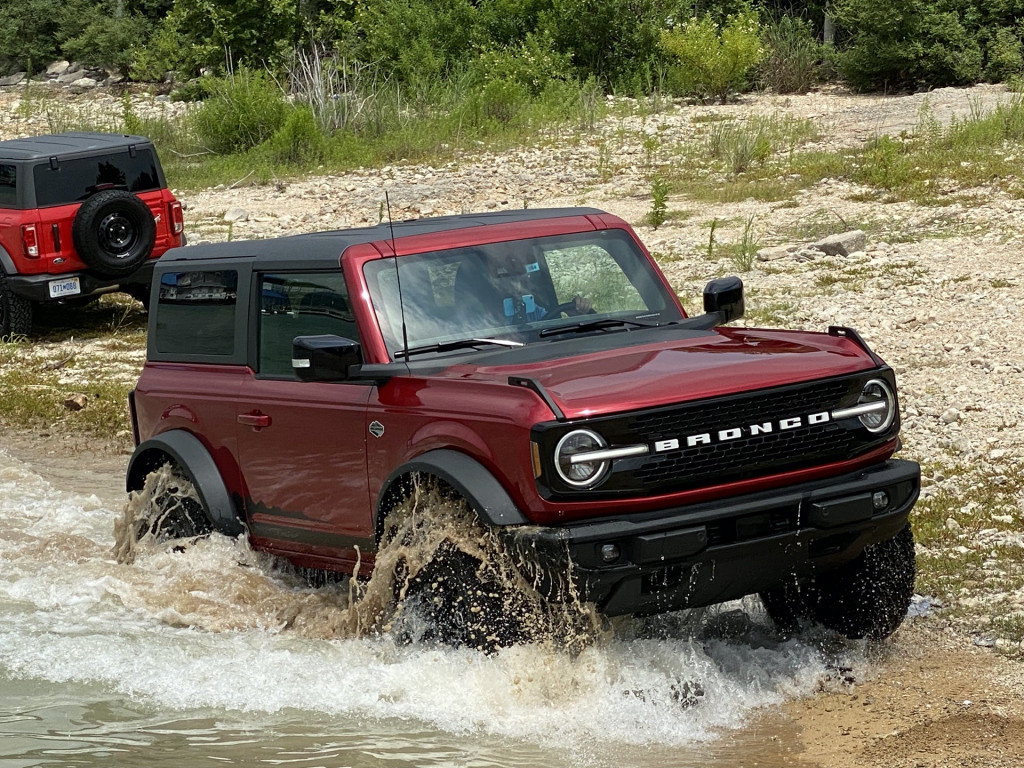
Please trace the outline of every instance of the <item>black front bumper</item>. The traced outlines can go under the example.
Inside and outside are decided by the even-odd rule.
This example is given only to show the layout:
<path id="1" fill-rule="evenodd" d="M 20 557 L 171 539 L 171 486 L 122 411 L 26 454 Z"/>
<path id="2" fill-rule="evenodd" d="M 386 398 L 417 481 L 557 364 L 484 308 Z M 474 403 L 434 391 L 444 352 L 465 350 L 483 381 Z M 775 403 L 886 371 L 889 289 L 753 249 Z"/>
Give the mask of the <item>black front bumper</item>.
<path id="1" fill-rule="evenodd" d="M 792 574 L 805 576 L 830 570 L 857 557 L 866 546 L 891 538 L 904 527 L 920 490 L 920 466 L 915 462 L 892 460 L 853 473 L 783 488 L 683 507 L 558 527 L 505 528 L 506 542 L 528 558 L 537 559 L 547 573 L 571 573 L 582 598 L 596 603 L 605 615 L 650 614 L 726 601 L 776 586 Z M 615 561 L 607 564 L 601 556 L 604 545 L 615 545 L 620 553 Z M 879 492 L 884 493 L 888 504 L 880 506 Z"/>
<path id="2" fill-rule="evenodd" d="M 148 259 L 129 275 L 113 278 L 108 278 L 95 275 L 87 271 L 77 271 L 55 274 L 15 274 L 7 276 L 6 281 L 13 293 L 34 302 L 48 302 L 61 300 L 49 296 L 49 284 L 54 281 L 78 276 L 80 282 L 81 292 L 64 298 L 75 298 L 105 293 L 130 286 L 148 289 L 151 282 L 156 259 Z"/>

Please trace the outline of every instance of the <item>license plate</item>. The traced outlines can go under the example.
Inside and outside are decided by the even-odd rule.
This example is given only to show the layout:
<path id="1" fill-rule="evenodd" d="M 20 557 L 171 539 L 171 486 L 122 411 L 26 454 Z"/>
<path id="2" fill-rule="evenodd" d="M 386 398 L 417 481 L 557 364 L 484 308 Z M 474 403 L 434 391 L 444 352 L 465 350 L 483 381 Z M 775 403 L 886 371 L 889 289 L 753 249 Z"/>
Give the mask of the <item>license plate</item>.
<path id="1" fill-rule="evenodd" d="M 59 298 L 76 295 L 81 293 L 80 279 L 76 276 L 59 280 L 50 281 L 48 285 L 49 291 L 50 298 Z"/>

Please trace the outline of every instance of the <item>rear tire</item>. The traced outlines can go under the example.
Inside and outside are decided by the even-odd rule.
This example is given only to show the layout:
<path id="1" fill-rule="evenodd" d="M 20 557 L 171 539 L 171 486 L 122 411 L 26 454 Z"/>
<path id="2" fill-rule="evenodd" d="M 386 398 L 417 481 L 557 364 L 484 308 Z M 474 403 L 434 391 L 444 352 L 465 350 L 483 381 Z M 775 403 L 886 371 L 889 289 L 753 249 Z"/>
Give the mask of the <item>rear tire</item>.
<path id="1" fill-rule="evenodd" d="M 95 194 L 83 202 L 76 215 L 72 227 L 73 239 L 78 256 L 98 274 L 107 277 L 121 277 L 132 273 L 148 258 L 154 248 L 156 231 L 154 218 L 147 204 L 135 195 L 123 190 L 105 190 Z"/>
<path id="2" fill-rule="evenodd" d="M 11 291 L 5 272 L 0 268 L 0 339 L 8 340 L 14 337 L 27 335 L 31 332 L 33 308 L 32 302 L 21 296 L 15 294 Z"/>
<path id="3" fill-rule="evenodd" d="M 913 535 L 909 524 L 894 537 L 867 547 L 857 558 L 835 570 L 801 581 L 794 579 L 784 585 L 761 593 L 761 598 L 768 614 L 783 633 L 788 634 L 797 630 L 801 619 L 810 619 L 851 639 L 869 638 L 882 639 L 892 634 L 903 623 L 913 594 L 916 571 Z"/>

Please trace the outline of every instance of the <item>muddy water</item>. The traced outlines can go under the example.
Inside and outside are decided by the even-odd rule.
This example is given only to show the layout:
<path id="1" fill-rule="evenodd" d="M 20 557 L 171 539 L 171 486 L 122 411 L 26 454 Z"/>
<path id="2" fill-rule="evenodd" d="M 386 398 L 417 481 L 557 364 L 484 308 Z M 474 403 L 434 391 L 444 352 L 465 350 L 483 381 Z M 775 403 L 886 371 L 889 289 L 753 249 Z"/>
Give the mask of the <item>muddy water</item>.
<path id="1" fill-rule="evenodd" d="M 348 597 L 345 586 L 314 590 L 242 543 L 216 536 L 180 550 L 155 547 L 139 554 L 130 566 L 112 558 L 114 520 L 120 515 L 119 475 L 83 467 L 47 481 L 45 466 L 27 464 L 0 450 L 0 766 L 75 765 L 186 765 L 409 766 L 572 765 L 658 766 L 780 764 L 793 745 L 790 733 L 776 740 L 749 722 L 788 699 L 843 686 L 846 675 L 861 677 L 871 669 L 868 654 L 860 644 L 835 645 L 813 636 L 778 642 L 755 603 L 627 622 L 576 654 L 550 644 L 511 648 L 492 656 L 422 644 L 404 644 L 389 635 L 346 636 L 336 615 Z"/>

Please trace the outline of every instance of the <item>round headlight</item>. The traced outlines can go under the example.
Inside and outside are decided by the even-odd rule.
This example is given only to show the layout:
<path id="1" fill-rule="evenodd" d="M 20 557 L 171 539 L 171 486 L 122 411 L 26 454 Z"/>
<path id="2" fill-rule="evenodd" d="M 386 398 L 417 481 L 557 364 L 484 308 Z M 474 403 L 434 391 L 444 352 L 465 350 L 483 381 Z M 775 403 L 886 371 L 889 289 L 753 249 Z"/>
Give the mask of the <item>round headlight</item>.
<path id="1" fill-rule="evenodd" d="M 877 410 L 859 416 L 860 423 L 872 433 L 881 433 L 890 427 L 896 415 L 896 403 L 894 395 L 888 383 L 880 379 L 872 379 L 866 383 L 858 401 L 858 405 L 880 404 Z"/>
<path id="2" fill-rule="evenodd" d="M 567 433 L 558 443 L 555 450 L 555 465 L 559 476 L 566 483 L 574 487 L 581 488 L 591 487 L 601 480 L 607 471 L 610 463 L 606 460 L 588 461 L 573 461 L 573 457 L 577 454 L 600 450 L 607 447 L 607 443 L 597 434 L 589 430 L 580 429 Z"/>

